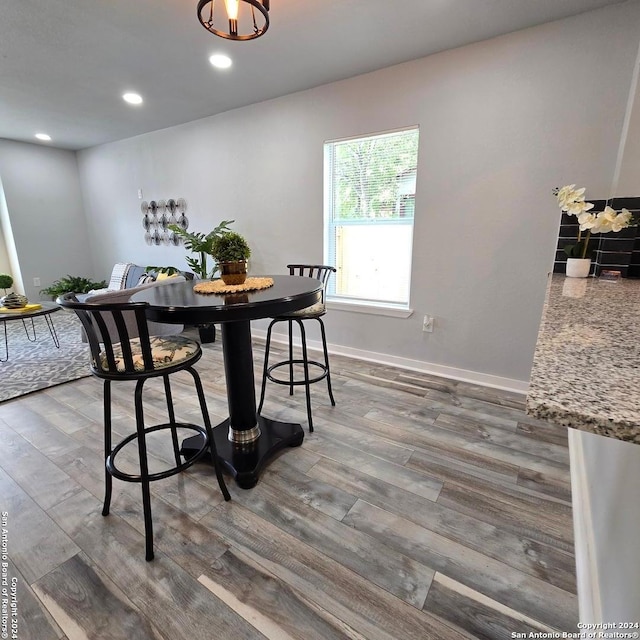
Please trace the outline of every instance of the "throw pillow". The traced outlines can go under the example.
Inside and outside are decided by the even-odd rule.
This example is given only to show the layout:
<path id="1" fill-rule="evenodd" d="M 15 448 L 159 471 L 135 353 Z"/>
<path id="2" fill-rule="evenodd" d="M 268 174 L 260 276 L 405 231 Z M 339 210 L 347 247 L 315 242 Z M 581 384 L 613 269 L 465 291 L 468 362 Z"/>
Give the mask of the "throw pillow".
<path id="1" fill-rule="evenodd" d="M 136 286 L 138 286 L 152 282 L 156 281 L 156 277 L 151 273 L 144 273 L 139 279 Z"/>
<path id="2" fill-rule="evenodd" d="M 161 271 L 157 274 L 156 281 L 159 281 L 175 277 L 179 274 L 175 273 L 169 275 L 167 272 Z"/>
<path id="3" fill-rule="evenodd" d="M 109 289 L 121 290 L 124 286 L 126 281 L 126 277 L 129 270 L 133 265 L 132 263 L 116 263 L 113 268 L 110 280 L 108 286 Z"/>

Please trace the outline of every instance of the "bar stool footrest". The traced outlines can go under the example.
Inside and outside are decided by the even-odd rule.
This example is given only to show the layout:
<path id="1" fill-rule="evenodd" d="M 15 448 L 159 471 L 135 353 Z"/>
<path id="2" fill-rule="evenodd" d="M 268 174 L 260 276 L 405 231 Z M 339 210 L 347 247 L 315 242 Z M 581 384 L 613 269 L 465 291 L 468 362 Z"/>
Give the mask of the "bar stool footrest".
<path id="1" fill-rule="evenodd" d="M 204 455 L 208 450 L 208 446 L 209 442 L 205 428 L 189 423 L 165 423 L 150 427 L 144 428 L 145 435 L 158 431 L 171 429 L 172 427 L 191 430 L 196 432 L 202 438 L 202 446 L 187 459 L 182 463 L 160 472 L 152 473 L 145 477 L 138 475 L 124 472 L 117 468 L 115 464 L 115 459 L 125 446 L 139 438 L 139 434 L 137 432 L 128 436 L 118 443 L 112 450 L 106 461 L 106 467 L 108 472 L 114 477 L 126 482 L 134 482 L 153 481 L 166 478 L 181 472 L 189 467 Z"/>
<path id="2" fill-rule="evenodd" d="M 304 359 L 295 359 L 291 361 L 287 360 L 276 363 L 267 369 L 266 376 L 269 380 L 277 384 L 289 386 L 299 386 L 318 382 L 326 378 L 328 374 L 328 368 L 323 364 L 316 361 L 307 360 L 307 364 L 309 367 L 314 366 L 321 370 L 321 372 L 318 376 L 309 378 L 308 381 L 304 379 L 293 380 L 276 378 L 272 375 L 272 371 L 278 368 L 284 367 L 288 367 L 292 364 L 299 364 L 304 365 Z"/>

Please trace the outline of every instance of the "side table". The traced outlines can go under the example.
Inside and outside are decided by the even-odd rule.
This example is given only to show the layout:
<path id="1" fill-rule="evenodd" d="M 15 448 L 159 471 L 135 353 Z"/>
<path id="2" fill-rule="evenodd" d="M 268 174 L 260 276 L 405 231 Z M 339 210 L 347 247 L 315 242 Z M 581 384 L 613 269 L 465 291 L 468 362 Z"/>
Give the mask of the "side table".
<path id="1" fill-rule="evenodd" d="M 5 348 L 5 356 L 0 358 L 0 362 L 8 362 L 9 356 L 8 337 L 6 323 L 13 320 L 21 320 L 23 324 L 27 338 L 31 342 L 37 341 L 37 336 L 34 318 L 42 316 L 45 320 L 55 347 L 60 349 L 60 344 L 51 315 L 56 312 L 61 310 L 61 307 L 52 302 L 42 302 L 40 308 L 34 309 L 17 309 L 14 311 L 0 312 L 0 321 L 3 325 Z M 27 320 L 30 320 L 31 326 L 31 331 L 29 329 Z"/>

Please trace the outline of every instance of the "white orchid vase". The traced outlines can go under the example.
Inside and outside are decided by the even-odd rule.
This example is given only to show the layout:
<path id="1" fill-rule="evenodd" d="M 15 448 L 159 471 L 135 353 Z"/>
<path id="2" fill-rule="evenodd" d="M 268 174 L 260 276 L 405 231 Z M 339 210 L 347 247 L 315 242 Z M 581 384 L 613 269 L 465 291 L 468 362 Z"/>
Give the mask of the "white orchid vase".
<path id="1" fill-rule="evenodd" d="M 612 232 L 618 232 L 625 228 L 634 225 L 633 214 L 628 210 L 624 208 L 619 212 L 607 205 L 603 211 L 596 213 L 591 212 L 595 204 L 585 201 L 585 188 L 576 188 L 575 183 L 554 190 L 559 208 L 565 213 L 576 216 L 579 227 L 576 243 L 565 246 L 564 250 L 569 258 L 591 258 L 591 251 L 589 244 L 592 234 L 600 234 Z"/>

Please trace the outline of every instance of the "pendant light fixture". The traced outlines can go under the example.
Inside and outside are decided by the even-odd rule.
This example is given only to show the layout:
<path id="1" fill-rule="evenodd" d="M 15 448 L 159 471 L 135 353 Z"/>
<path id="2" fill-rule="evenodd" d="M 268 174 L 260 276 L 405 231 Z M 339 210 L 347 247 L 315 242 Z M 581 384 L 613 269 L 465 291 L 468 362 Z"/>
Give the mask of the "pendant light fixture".
<path id="1" fill-rule="evenodd" d="M 254 39 L 264 34 L 269 26 L 269 8 L 270 0 L 199 0 L 197 8 L 198 19 L 204 28 L 218 36 L 232 40 L 247 40 Z"/>

